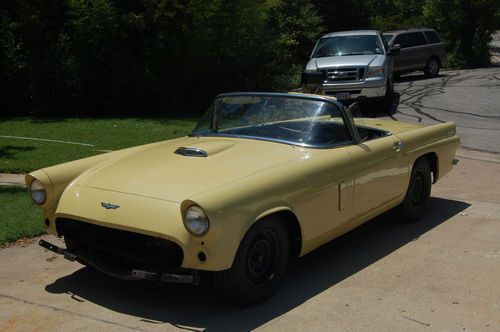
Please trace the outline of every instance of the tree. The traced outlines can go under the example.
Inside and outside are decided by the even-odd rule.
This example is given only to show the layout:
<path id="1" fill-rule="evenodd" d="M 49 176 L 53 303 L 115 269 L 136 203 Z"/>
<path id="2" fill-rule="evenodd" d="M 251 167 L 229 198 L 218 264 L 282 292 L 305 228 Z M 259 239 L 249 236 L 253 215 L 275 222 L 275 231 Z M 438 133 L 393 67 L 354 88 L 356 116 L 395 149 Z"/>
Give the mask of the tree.
<path id="1" fill-rule="evenodd" d="M 449 51 L 448 58 L 448 64 L 452 67 L 477 66 L 490 63 L 490 58 L 489 45 L 491 41 L 491 37 L 495 30 L 500 29 L 500 0 L 426 0 L 423 9 L 423 16 L 428 25 L 435 27 L 440 32 L 447 42 L 447 47 Z"/>

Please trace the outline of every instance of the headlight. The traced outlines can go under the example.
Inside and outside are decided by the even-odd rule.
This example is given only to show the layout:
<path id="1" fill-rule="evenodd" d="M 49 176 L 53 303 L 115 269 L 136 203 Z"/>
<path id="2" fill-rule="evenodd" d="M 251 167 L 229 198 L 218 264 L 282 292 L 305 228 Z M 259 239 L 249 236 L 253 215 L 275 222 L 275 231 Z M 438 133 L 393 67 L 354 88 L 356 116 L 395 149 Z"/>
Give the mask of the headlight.
<path id="1" fill-rule="evenodd" d="M 31 182 L 30 189 L 30 194 L 32 199 L 35 203 L 40 205 L 44 203 L 45 202 L 47 197 L 47 193 L 43 185 L 40 181 L 35 179 Z"/>
<path id="2" fill-rule="evenodd" d="M 184 218 L 184 223 L 187 230 L 191 233 L 197 236 L 201 236 L 207 232 L 209 228 L 209 221 L 207 216 L 203 210 L 199 206 L 193 205 L 186 210 Z"/>
<path id="3" fill-rule="evenodd" d="M 369 67 L 366 77 L 366 78 L 375 77 L 384 77 L 384 67 L 380 66 L 382 67 Z"/>

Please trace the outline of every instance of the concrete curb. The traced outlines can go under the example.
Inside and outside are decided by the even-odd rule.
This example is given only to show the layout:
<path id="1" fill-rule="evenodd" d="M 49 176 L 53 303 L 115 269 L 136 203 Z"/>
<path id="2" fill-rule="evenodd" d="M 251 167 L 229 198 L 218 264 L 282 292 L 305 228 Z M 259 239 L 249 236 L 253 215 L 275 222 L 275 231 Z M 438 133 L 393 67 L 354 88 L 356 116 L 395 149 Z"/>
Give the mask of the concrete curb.
<path id="1" fill-rule="evenodd" d="M 0 186 L 15 186 L 26 187 L 24 179 L 25 175 L 26 174 L 18 174 L 0 173 Z"/>

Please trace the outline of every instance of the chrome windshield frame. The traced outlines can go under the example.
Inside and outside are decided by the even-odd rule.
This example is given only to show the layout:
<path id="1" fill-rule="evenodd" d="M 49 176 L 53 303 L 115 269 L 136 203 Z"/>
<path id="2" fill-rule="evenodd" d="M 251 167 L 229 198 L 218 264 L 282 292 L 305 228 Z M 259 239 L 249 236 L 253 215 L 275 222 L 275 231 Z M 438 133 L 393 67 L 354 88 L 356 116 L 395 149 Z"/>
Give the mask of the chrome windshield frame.
<path id="1" fill-rule="evenodd" d="M 321 144 L 314 144 L 300 143 L 292 141 L 256 136 L 218 133 L 200 134 L 195 134 L 191 132 L 188 136 L 191 137 L 220 137 L 229 138 L 248 139 L 278 143 L 305 148 L 324 149 L 335 148 L 340 146 L 357 145 L 360 141 L 353 119 L 347 111 L 345 106 L 333 98 L 326 96 L 297 93 L 285 93 L 263 92 L 233 92 L 229 93 L 223 93 L 216 96 L 215 99 L 227 97 L 273 97 L 290 98 L 302 100 L 320 101 L 325 102 L 336 107 L 339 111 L 342 117 L 343 123 L 347 128 L 351 136 L 351 141 L 341 142 L 343 143 Z"/>

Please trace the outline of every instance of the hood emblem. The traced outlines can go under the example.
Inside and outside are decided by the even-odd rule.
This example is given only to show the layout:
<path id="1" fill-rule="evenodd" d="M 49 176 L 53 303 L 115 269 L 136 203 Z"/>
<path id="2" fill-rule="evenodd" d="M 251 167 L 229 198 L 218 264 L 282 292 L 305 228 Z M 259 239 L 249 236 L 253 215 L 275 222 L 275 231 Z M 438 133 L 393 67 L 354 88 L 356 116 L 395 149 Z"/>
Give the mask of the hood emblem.
<path id="1" fill-rule="evenodd" d="M 116 209 L 120 207 L 121 206 L 109 203 L 101 202 L 101 206 L 106 209 Z"/>

